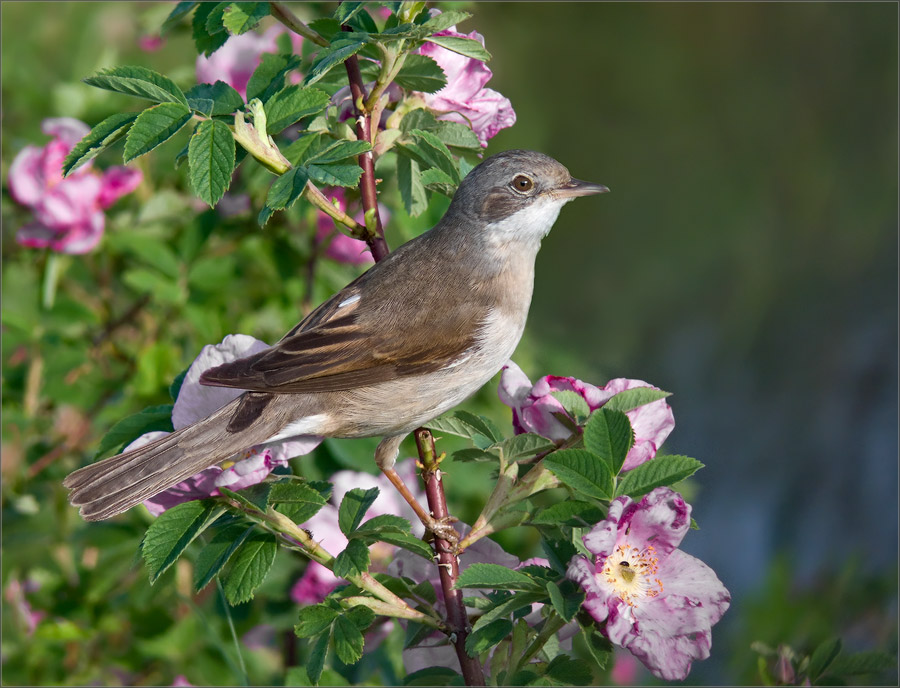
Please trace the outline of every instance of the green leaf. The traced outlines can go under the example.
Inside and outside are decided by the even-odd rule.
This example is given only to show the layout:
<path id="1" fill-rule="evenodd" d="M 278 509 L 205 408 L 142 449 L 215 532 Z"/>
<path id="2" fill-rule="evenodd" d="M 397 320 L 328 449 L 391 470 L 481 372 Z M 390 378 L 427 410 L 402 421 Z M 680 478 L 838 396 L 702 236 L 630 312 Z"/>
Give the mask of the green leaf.
<path id="1" fill-rule="evenodd" d="M 592 503 L 574 500 L 566 500 L 554 504 L 535 513 L 529 521 L 533 525 L 553 525 L 579 527 L 592 525 L 605 518 L 605 513 Z"/>
<path id="2" fill-rule="evenodd" d="M 144 434 L 153 431 L 173 431 L 171 417 L 173 405 L 167 404 L 147 408 L 140 412 L 127 417 L 117 422 L 106 434 L 102 439 L 95 455 L 95 459 L 99 459 L 112 450 L 116 450 L 116 454 L 125 446 Z"/>
<path id="3" fill-rule="evenodd" d="M 196 562 L 194 572 L 194 588 L 198 592 L 204 588 L 222 569 L 234 553 L 254 530 L 255 526 L 233 525 L 220 530 L 206 546 L 201 550 Z"/>
<path id="4" fill-rule="evenodd" d="M 513 628 L 513 624 L 509 621 L 505 619 L 498 619 L 472 632 L 466 639 L 465 648 L 467 653 L 471 656 L 476 657 L 481 653 L 486 651 L 495 646 L 510 634 Z"/>
<path id="5" fill-rule="evenodd" d="M 152 150 L 167 140 L 190 121 L 192 115 L 188 107 L 179 103 L 163 103 L 146 109 L 139 114 L 127 134 L 124 153 L 124 159 L 126 163 Z"/>
<path id="6" fill-rule="evenodd" d="M 137 117 L 138 113 L 117 113 L 105 119 L 97 125 L 69 152 L 63 164 L 63 175 L 66 176 L 79 167 L 92 159 L 105 149 L 124 136 Z"/>
<path id="7" fill-rule="evenodd" d="M 268 498 L 273 483 L 265 482 L 261 482 L 241 489 L 239 493 L 224 487 L 219 487 L 219 490 L 222 495 L 235 501 L 252 511 L 264 513 L 267 510 Z"/>
<path id="8" fill-rule="evenodd" d="M 276 505 L 276 510 L 290 518 L 297 523 L 304 523 L 314 516 L 327 502 L 326 498 L 319 492 L 307 484 L 291 480 L 274 484 L 268 496 L 269 505 Z"/>
<path id="9" fill-rule="evenodd" d="M 816 647 L 811 656 L 808 671 L 808 676 L 814 681 L 818 679 L 829 667 L 837 657 L 841 650 L 842 644 L 840 638 L 830 638 Z"/>
<path id="10" fill-rule="evenodd" d="M 346 493 L 339 507 L 339 528 L 345 535 L 349 535 L 357 529 L 367 511 L 378 497 L 379 489 L 376 487 L 366 490 L 355 488 Z"/>
<path id="11" fill-rule="evenodd" d="M 311 651 L 306 666 L 308 675 L 313 684 L 317 686 L 322 673 L 327 652 L 330 637 L 330 633 L 323 633 L 316 641 Z"/>
<path id="12" fill-rule="evenodd" d="M 175 378 L 169 387 L 169 395 L 173 402 L 176 401 L 184 380 L 189 369 L 189 367 L 183 370 Z"/>
<path id="13" fill-rule="evenodd" d="M 333 570 L 334 575 L 340 578 L 346 578 L 359 575 L 365 572 L 368 568 L 370 561 L 369 549 L 361 539 L 350 539 L 347 546 L 342 552 L 338 554 L 334 561 Z"/>
<path id="14" fill-rule="evenodd" d="M 618 474 L 634 441 L 634 434 L 628 418 L 623 412 L 609 409 L 604 406 L 593 413 L 588 420 L 584 428 L 584 445 L 586 449 L 602 458 L 606 463 L 614 476 Z"/>
<path id="15" fill-rule="evenodd" d="M 162 25 L 160 31 L 161 35 L 166 33 L 183 20 L 199 3 L 197 2 L 178 2 L 175 7 L 168 16 Z"/>
<path id="16" fill-rule="evenodd" d="M 544 458 L 544 466 L 560 479 L 565 484 L 584 495 L 597 499 L 608 499 L 612 496 L 613 488 L 613 477 L 608 467 L 601 459 L 586 450 L 569 449 L 555 452 Z"/>
<path id="17" fill-rule="evenodd" d="M 269 2 L 233 2 L 230 6 L 224 13 L 223 22 L 226 29 L 233 35 L 239 35 L 245 33 L 258 25 L 261 19 L 269 15 Z"/>
<path id="18" fill-rule="evenodd" d="M 462 677 L 455 671 L 447 667 L 439 666 L 433 666 L 410 673 L 403 680 L 403 686 L 437 686 L 462 685 Z M 459 681 L 454 681 L 454 679 L 459 679 Z"/>
<path id="19" fill-rule="evenodd" d="M 585 599 L 585 594 L 573 581 L 566 579 L 559 585 L 551 581 L 546 584 L 546 588 L 553 606 L 556 611 L 566 622 L 571 622 L 580 609 Z"/>
<path id="20" fill-rule="evenodd" d="M 320 133 L 305 133 L 300 135 L 297 139 L 287 146 L 282 152 L 291 164 L 297 166 L 305 163 L 309 155 L 313 154 L 319 141 L 322 138 Z"/>
<path id="21" fill-rule="evenodd" d="M 557 656 L 551 661 L 546 670 L 545 679 L 550 679 L 550 685 L 560 684 L 564 685 L 583 686 L 587 686 L 592 685 L 593 680 L 593 676 L 591 671 L 584 661 L 575 659 L 563 654 Z"/>
<path id="22" fill-rule="evenodd" d="M 363 154 L 371 149 L 371 145 L 365 141 L 340 140 L 309 157 L 306 162 L 310 164 L 324 165 L 340 161 Z"/>
<path id="23" fill-rule="evenodd" d="M 360 536 L 372 536 L 377 537 L 384 533 L 410 533 L 411 527 L 410 522 L 401 517 L 390 514 L 382 514 L 369 519 L 356 529 L 354 534 Z"/>
<path id="24" fill-rule="evenodd" d="M 208 57 L 225 44 L 230 35 L 225 30 L 222 21 L 223 3 L 207 2 L 200 2 L 197 8 L 192 21 L 192 32 L 197 51 Z M 214 30 L 207 28 L 208 24 L 212 26 Z"/>
<path id="25" fill-rule="evenodd" d="M 307 170 L 303 167 L 299 166 L 293 168 L 274 180 L 267 195 L 266 206 L 273 209 L 283 209 L 291 206 L 302 194 L 306 187 L 308 181 Z"/>
<path id="26" fill-rule="evenodd" d="M 148 528 L 141 545 L 142 554 L 149 571 L 151 584 L 180 557 L 189 544 L 226 510 L 212 499 L 188 502 L 177 505 L 163 512 Z"/>
<path id="27" fill-rule="evenodd" d="M 362 168 L 356 164 L 332 164 L 322 165 L 310 163 L 307 168 L 310 178 L 322 184 L 333 186 L 352 187 L 358 185 L 362 172 Z"/>
<path id="28" fill-rule="evenodd" d="M 292 54 L 283 54 L 279 55 L 267 53 L 263 53 L 259 65 L 249 79 L 246 91 L 246 99 L 248 103 L 255 98 L 259 98 L 264 104 L 275 94 L 284 88 L 285 78 L 288 73 L 300 66 L 301 60 L 299 56 Z"/>
<path id="29" fill-rule="evenodd" d="M 467 38 L 451 36 L 431 36 L 425 39 L 425 40 L 467 57 L 473 58 L 480 61 L 485 62 L 491 59 L 491 55 L 479 41 Z"/>
<path id="30" fill-rule="evenodd" d="M 332 42 L 330 46 L 319 51 L 307 73 L 304 84 L 308 86 L 314 84 L 326 75 L 329 70 L 345 61 L 366 46 L 366 42 L 357 38 L 342 38 Z"/>
<path id="31" fill-rule="evenodd" d="M 225 597 L 231 605 L 237 605 L 248 601 L 253 598 L 255 592 L 264 580 L 272 566 L 278 549 L 277 541 L 274 535 L 270 533 L 262 533 L 257 531 L 252 534 L 240 547 L 234 555 L 227 573 L 222 576 L 224 585 Z"/>
<path id="32" fill-rule="evenodd" d="M 299 613 L 299 621 L 295 628 L 296 635 L 301 638 L 307 638 L 315 636 L 327 630 L 340 613 L 328 604 L 318 604 L 301 607 Z"/>
<path id="33" fill-rule="evenodd" d="M 444 121 L 440 121 L 435 131 L 439 139 L 448 146 L 452 146 L 480 151 L 482 147 L 475 133 L 467 126 L 458 122 Z"/>
<path id="34" fill-rule="evenodd" d="M 835 658 L 827 671 L 831 676 L 849 676 L 893 670 L 897 669 L 897 657 L 881 651 L 863 651 L 847 655 L 842 655 Z"/>
<path id="35" fill-rule="evenodd" d="M 229 127 L 218 120 L 207 120 L 200 123 L 191 138 L 188 155 L 191 185 L 195 193 L 205 202 L 212 207 L 216 205 L 230 185 L 234 167 L 235 153 L 235 143 Z"/>
<path id="36" fill-rule="evenodd" d="M 274 135 L 303 118 L 321 111 L 326 108 L 330 100 L 329 94 L 321 90 L 312 88 L 303 88 L 298 85 L 290 85 L 274 94 L 265 104 L 265 109 L 268 133 Z"/>
<path id="37" fill-rule="evenodd" d="M 431 112 L 423 108 L 418 108 L 407 113 L 400 122 L 400 128 L 402 132 L 409 133 L 417 129 L 430 131 L 437 130 L 439 125 L 438 121 Z"/>
<path id="38" fill-rule="evenodd" d="M 542 593 L 522 593 L 510 595 L 505 595 L 499 598 L 496 603 L 485 609 L 484 613 L 478 618 L 473 627 L 473 630 L 479 630 L 486 625 L 500 619 L 506 618 L 515 612 L 523 609 L 527 607 L 529 611 L 533 604 L 546 602 L 546 596 Z"/>
<path id="39" fill-rule="evenodd" d="M 625 412 L 667 397 L 672 394 L 661 390 L 648 387 L 639 387 L 621 391 L 609 399 L 603 406 L 603 408 Z"/>
<path id="40" fill-rule="evenodd" d="M 345 613 L 345 617 L 351 621 L 360 631 L 364 631 L 370 627 L 377 617 L 374 612 L 366 606 L 362 605 L 357 605 L 352 607 Z"/>
<path id="41" fill-rule="evenodd" d="M 550 393 L 563 407 L 568 415 L 578 423 L 584 422 L 591 414 L 590 408 L 582 395 L 570 390 L 558 390 Z"/>
<path id="42" fill-rule="evenodd" d="M 365 7 L 365 2 L 341 2 L 335 11 L 332 16 L 339 24 L 345 24 Z"/>
<path id="43" fill-rule="evenodd" d="M 458 184 L 460 180 L 459 171 L 451 152 L 436 134 L 428 131 L 417 129 L 410 132 L 417 142 L 419 150 L 424 154 L 426 159 L 431 165 L 440 169 L 452 178 L 454 184 Z"/>
<path id="44" fill-rule="evenodd" d="M 407 212 L 411 216 L 416 217 L 426 210 L 428 205 L 426 191 L 420 179 L 420 170 L 418 162 L 405 155 L 399 155 L 397 159 L 397 179 L 402 201 Z"/>
<path id="45" fill-rule="evenodd" d="M 443 416 L 426 424 L 427 428 L 439 432 L 443 432 L 471 439 L 481 449 L 487 449 L 503 437 L 488 419 L 465 411 L 457 411 L 449 416 Z"/>
<path id="46" fill-rule="evenodd" d="M 407 550 L 430 561 L 433 559 L 434 554 L 430 546 L 422 540 L 409 533 L 381 532 L 377 538 L 378 540 Z"/>
<path id="47" fill-rule="evenodd" d="M 655 488 L 661 486 L 672 485 L 692 475 L 705 465 L 690 457 L 679 455 L 659 455 L 653 459 L 640 465 L 624 474 L 619 483 L 616 494 L 637 497 L 649 492 Z"/>
<path id="48" fill-rule="evenodd" d="M 148 68 L 137 66 L 121 66 L 102 69 L 92 76 L 84 79 L 85 83 L 99 88 L 147 99 L 159 103 L 179 103 L 187 107 L 188 103 L 184 94 L 174 81 Z"/>
<path id="49" fill-rule="evenodd" d="M 456 185 L 451 177 L 441 170 L 437 168 L 430 168 L 421 173 L 420 177 L 420 181 L 427 189 L 441 193 L 451 198 L 455 194 Z"/>
<path id="50" fill-rule="evenodd" d="M 436 61 L 426 55 L 409 54 L 394 80 L 399 85 L 404 88 L 425 93 L 435 93 L 444 87 L 447 82 L 446 75 Z"/>
<path id="51" fill-rule="evenodd" d="M 501 590 L 517 590 L 529 592 L 537 592 L 542 590 L 541 586 L 529 576 L 524 573 L 510 569 L 498 564 L 475 563 L 460 573 L 454 588 L 491 588 Z"/>
<path id="52" fill-rule="evenodd" d="M 498 462 L 499 456 L 491 451 L 480 449 L 476 447 L 467 447 L 453 452 L 452 457 L 454 461 L 467 462 Z"/>
<path id="53" fill-rule="evenodd" d="M 213 84 L 203 83 L 195 85 L 185 93 L 189 105 L 194 111 L 209 117 L 219 115 L 228 115 L 243 107 L 244 101 L 238 92 L 228 84 L 222 81 L 217 81 Z"/>
<path id="54" fill-rule="evenodd" d="M 333 628 L 333 636 L 335 652 L 340 660 L 346 664 L 354 664 L 361 658 L 364 645 L 363 635 L 354 622 L 345 615 L 336 618 Z"/>
<path id="55" fill-rule="evenodd" d="M 533 458 L 538 455 L 555 449 L 555 444 L 551 441 L 539 435 L 532 433 L 524 433 L 504 440 L 492 446 L 491 449 L 499 449 L 507 461 L 515 461 Z"/>
<path id="56" fill-rule="evenodd" d="M 169 304 L 177 304 L 183 302 L 186 297 L 186 293 L 180 284 L 174 281 L 169 277 L 157 271 L 141 268 L 127 270 L 122 277 L 122 281 L 137 292 L 150 294 L 161 302 Z"/>
<path id="57" fill-rule="evenodd" d="M 470 13 L 456 10 L 445 10 L 442 13 L 432 17 L 425 22 L 422 27 L 432 33 L 443 31 L 455 25 L 464 21 L 472 16 Z"/>

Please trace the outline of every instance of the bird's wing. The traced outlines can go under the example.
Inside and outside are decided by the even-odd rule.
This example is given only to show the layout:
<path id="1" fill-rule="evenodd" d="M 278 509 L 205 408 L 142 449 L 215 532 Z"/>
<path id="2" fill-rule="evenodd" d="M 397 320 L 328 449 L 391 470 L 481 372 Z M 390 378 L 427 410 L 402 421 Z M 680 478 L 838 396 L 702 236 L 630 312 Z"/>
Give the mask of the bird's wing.
<path id="1" fill-rule="evenodd" d="M 442 308 L 438 317 L 428 303 L 419 308 L 407 301 L 414 295 L 384 295 L 365 288 L 365 274 L 314 311 L 273 347 L 257 354 L 206 371 L 199 380 L 202 384 L 273 393 L 306 393 L 344 390 L 373 384 L 412 374 L 420 374 L 441 369 L 458 360 L 474 343 L 483 315 L 478 308 Z"/>

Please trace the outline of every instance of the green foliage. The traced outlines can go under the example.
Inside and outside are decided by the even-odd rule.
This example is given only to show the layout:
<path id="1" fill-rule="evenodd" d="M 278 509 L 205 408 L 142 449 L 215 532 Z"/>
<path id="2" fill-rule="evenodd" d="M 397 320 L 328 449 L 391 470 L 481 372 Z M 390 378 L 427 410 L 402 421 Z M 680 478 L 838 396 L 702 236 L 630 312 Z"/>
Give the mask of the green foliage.
<path id="1" fill-rule="evenodd" d="M 195 193 L 211 207 L 216 205 L 230 185 L 235 159 L 235 144 L 232 134 L 226 125 L 216 120 L 208 120 L 201 123 L 196 129 L 190 140 L 188 158 L 191 185 Z"/>
<path id="2" fill-rule="evenodd" d="M 626 494 L 632 497 L 637 497 L 646 493 L 657 487 L 664 485 L 672 485 L 692 475 L 704 465 L 691 457 L 676 455 L 658 455 L 653 459 L 629 471 L 622 479 L 617 489 L 617 494 Z"/>
<path id="3" fill-rule="evenodd" d="M 179 103 L 187 107 L 188 103 L 184 94 L 178 86 L 171 79 L 145 67 L 135 66 L 123 66 L 103 69 L 99 71 L 93 76 L 84 79 L 85 83 L 100 88 L 112 91 L 135 96 L 159 103 Z"/>
<path id="4" fill-rule="evenodd" d="M 212 500 L 201 500 L 180 504 L 162 513 L 149 527 L 141 545 L 142 554 L 149 571 L 151 584 L 155 582 L 182 554 L 191 542 L 196 538 L 223 513 L 224 509 Z"/>
<path id="5" fill-rule="evenodd" d="M 275 536 L 270 533 L 254 532 L 244 540 L 231 557 L 228 569 L 222 576 L 224 580 L 224 590 L 226 598 L 230 604 L 235 605 L 249 601 L 265 579 L 273 565 L 278 548 Z"/>
<path id="6" fill-rule="evenodd" d="M 235 2 L 229 4 L 223 12 L 223 25 L 232 35 L 240 35 L 254 28 L 259 24 L 260 20 L 269 14 L 269 2 Z"/>
<path id="7" fill-rule="evenodd" d="M 176 103 L 161 103 L 140 113 L 127 133 L 124 151 L 124 161 L 128 162 L 152 150 L 170 138 L 191 120 L 191 110 L 186 104 Z"/>
<path id="8" fill-rule="evenodd" d="M 95 456 L 96 460 L 112 453 L 117 453 L 125 446 L 144 434 L 155 431 L 173 432 L 171 417 L 173 405 L 165 404 L 147 408 L 140 412 L 124 418 L 114 425 L 99 443 Z"/>
<path id="9" fill-rule="evenodd" d="M 131 113 L 118 113 L 110 116 L 95 126 L 91 130 L 68 154 L 63 164 L 63 172 L 64 176 L 69 174 L 95 157 L 105 149 L 117 141 L 126 134 L 138 115 Z"/>
<path id="10" fill-rule="evenodd" d="M 584 445 L 587 450 L 599 456 L 607 465 L 612 475 L 618 474 L 634 441 L 634 434 L 627 416 L 622 412 L 609 409 L 605 407 L 593 412 L 584 427 Z"/>
<path id="11" fill-rule="evenodd" d="M 234 88 L 222 81 L 217 81 L 213 84 L 200 83 L 194 86 L 185 93 L 188 103 L 192 110 L 207 117 L 231 114 L 243 107 L 244 102 L 240 95 Z"/>
<path id="12" fill-rule="evenodd" d="M 609 499 L 613 494 L 613 476 L 606 463 L 588 451 L 575 449 L 556 451 L 544 460 L 544 465 L 564 483 L 577 492 L 595 499 Z"/>

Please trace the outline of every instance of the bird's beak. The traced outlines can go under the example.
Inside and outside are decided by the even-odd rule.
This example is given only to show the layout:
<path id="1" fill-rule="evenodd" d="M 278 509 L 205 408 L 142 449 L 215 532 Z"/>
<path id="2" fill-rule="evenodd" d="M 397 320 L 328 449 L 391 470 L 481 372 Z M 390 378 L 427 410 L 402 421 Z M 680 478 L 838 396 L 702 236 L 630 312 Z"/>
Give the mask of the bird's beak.
<path id="1" fill-rule="evenodd" d="M 565 198 L 572 198 L 609 192 L 609 189 L 605 186 L 572 178 L 569 182 L 554 190 L 554 196 Z"/>

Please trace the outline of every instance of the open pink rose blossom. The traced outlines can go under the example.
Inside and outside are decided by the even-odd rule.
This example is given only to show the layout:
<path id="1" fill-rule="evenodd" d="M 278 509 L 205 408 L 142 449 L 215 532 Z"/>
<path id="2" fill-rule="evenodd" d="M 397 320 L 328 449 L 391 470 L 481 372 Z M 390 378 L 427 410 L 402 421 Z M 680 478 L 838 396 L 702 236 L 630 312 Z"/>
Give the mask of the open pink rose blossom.
<path id="1" fill-rule="evenodd" d="M 561 402 L 553 396 L 553 392 L 574 392 L 583 398 L 591 412 L 601 407 L 616 394 L 624 390 L 642 387 L 657 388 L 644 381 L 622 378 L 613 379 L 601 388 L 574 378 L 548 375 L 541 378 L 534 384 L 514 362 L 510 361 L 503 367 L 498 393 L 501 401 L 513 410 L 513 427 L 517 434 L 529 432 L 538 434 L 555 441 L 561 441 L 569 438 L 572 431 L 553 414 L 567 414 Z M 629 470 L 653 458 L 659 448 L 674 428 L 674 418 L 671 408 L 663 398 L 626 412 L 635 434 L 634 444 L 627 454 L 622 470 Z"/>
<path id="2" fill-rule="evenodd" d="M 708 565 L 676 548 L 690 528 L 691 508 L 680 495 L 667 487 L 658 487 L 637 502 L 626 496 L 616 498 L 610 505 L 607 517 L 582 538 L 593 558 L 577 555 L 570 562 L 567 575 L 581 586 L 586 594 L 583 607 L 594 619 L 611 642 L 630 651 L 658 677 L 667 680 L 683 680 L 689 673 L 692 661 L 709 657 L 711 643 L 711 629 L 729 607 L 731 595 Z"/>
<path id="3" fill-rule="evenodd" d="M 88 162 L 64 179 L 62 170 L 64 160 L 75 144 L 90 131 L 86 124 L 71 118 L 53 118 L 42 121 L 42 131 L 53 139 L 42 147 L 27 145 L 15 156 L 8 173 L 8 187 L 13 200 L 32 210 L 35 219 L 18 229 L 16 240 L 21 245 L 34 248 L 47 248 L 60 253 L 83 254 L 92 251 L 102 238 L 105 227 L 105 216 L 103 211 L 121 197 L 135 190 L 143 179 L 140 170 L 119 166 L 110 168 L 101 173 L 93 169 Z"/>

